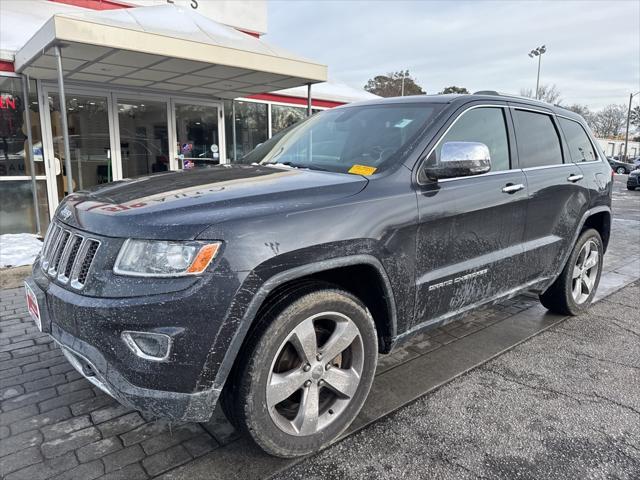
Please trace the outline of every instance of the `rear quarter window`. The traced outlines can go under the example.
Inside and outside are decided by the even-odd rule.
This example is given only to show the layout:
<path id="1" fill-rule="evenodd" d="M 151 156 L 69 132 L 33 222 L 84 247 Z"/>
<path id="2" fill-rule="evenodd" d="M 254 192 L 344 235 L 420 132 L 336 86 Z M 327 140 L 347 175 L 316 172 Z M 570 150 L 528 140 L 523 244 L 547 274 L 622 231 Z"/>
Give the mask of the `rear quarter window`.
<path id="1" fill-rule="evenodd" d="M 563 163 L 562 149 L 558 133 L 551 115 L 529 111 L 515 109 L 513 112 L 516 133 L 517 146 L 520 168 L 528 168 L 557 165 Z"/>
<path id="2" fill-rule="evenodd" d="M 599 160 L 595 150 L 595 149 L 582 125 L 578 122 L 563 118 L 559 118 L 559 124 L 565 136 L 573 162 L 585 162 Z"/>

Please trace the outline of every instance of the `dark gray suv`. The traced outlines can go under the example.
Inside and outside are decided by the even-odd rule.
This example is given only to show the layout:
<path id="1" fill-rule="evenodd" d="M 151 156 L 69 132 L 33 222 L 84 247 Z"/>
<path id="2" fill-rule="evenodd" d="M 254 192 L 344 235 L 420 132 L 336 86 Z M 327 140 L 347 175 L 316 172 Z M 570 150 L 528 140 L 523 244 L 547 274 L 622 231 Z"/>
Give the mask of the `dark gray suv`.
<path id="1" fill-rule="evenodd" d="M 477 307 L 527 290 L 539 293 L 543 305 L 556 312 L 574 316 L 587 308 L 596 290 L 610 233 L 612 171 L 582 118 L 567 110 L 522 98 L 488 94 L 407 97 L 360 103 L 325 111 L 287 129 L 256 148 L 238 164 L 129 179 L 71 195 L 60 205 L 26 286 L 29 308 L 39 326 L 56 340 L 69 360 L 86 378 L 124 404 L 163 417 L 206 422 L 220 398 L 228 418 L 269 453 L 286 457 L 306 454 L 333 442 L 358 414 L 371 386 L 379 353 L 387 353 L 406 338 L 452 320 Z"/>

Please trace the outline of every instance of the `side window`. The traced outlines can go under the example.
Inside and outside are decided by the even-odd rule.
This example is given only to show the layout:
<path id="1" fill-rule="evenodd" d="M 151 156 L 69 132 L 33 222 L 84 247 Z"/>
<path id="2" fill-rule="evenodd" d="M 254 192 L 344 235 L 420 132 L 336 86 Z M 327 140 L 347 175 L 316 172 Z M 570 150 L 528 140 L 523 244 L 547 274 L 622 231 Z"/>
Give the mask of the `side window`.
<path id="1" fill-rule="evenodd" d="M 519 158 L 519 163 L 521 168 L 526 168 L 555 165 L 563 163 L 562 151 L 559 137 L 551 116 L 546 114 L 520 110 L 513 110 L 516 129 L 517 146 Z"/>
<path id="2" fill-rule="evenodd" d="M 442 147 L 446 142 L 461 141 L 484 143 L 489 149 L 491 161 L 491 171 L 510 170 L 509 144 L 503 108 L 493 107 L 483 107 L 470 110 L 463 114 L 440 141 L 428 160 L 428 164 L 436 164 L 439 160 Z"/>
<path id="3" fill-rule="evenodd" d="M 559 122 L 562 130 L 566 138 L 572 159 L 575 162 L 585 162 L 598 160 L 598 157 L 592 144 L 587 134 L 582 126 L 577 122 L 563 118 L 559 118 Z"/>

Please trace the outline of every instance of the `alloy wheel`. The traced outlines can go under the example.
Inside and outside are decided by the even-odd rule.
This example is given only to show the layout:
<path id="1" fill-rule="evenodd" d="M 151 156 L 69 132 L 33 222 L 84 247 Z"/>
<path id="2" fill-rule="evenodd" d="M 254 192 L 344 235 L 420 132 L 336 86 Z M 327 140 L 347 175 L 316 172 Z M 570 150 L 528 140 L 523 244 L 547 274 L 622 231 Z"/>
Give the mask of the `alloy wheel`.
<path id="1" fill-rule="evenodd" d="M 582 304 L 588 299 L 592 292 L 597 278 L 599 266 L 599 252 L 596 243 L 592 240 L 588 240 L 582 247 L 577 257 L 575 267 L 574 265 L 572 276 L 572 297 L 576 304 Z"/>
<path id="2" fill-rule="evenodd" d="M 279 347 L 271 366 L 266 388 L 267 405 L 271 418 L 279 429 L 291 435 L 300 436 L 312 435 L 322 430 L 339 418 L 349 404 L 359 386 L 364 364 L 364 349 L 361 334 L 355 323 L 346 315 L 336 312 L 324 312 L 309 317 L 296 326 Z"/>

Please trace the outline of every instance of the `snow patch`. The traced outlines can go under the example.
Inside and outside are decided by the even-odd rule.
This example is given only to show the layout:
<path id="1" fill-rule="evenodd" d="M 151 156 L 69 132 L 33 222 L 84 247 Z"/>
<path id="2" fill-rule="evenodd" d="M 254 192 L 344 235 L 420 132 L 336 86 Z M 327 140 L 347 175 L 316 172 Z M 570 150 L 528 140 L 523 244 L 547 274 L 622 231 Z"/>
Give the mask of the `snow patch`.
<path id="1" fill-rule="evenodd" d="M 22 234 L 4 234 L 0 235 L 0 268 L 31 265 L 42 248 L 42 241 L 34 234 L 20 233 Z"/>

